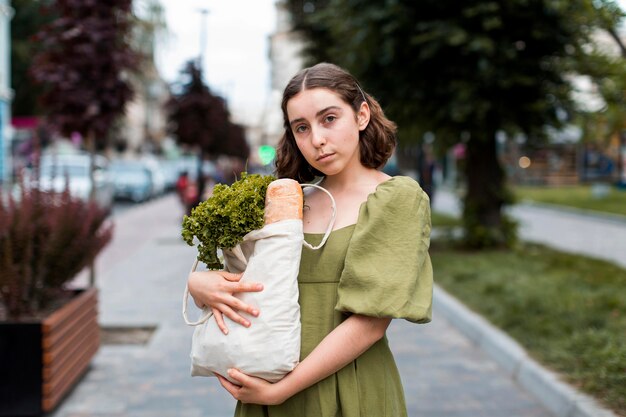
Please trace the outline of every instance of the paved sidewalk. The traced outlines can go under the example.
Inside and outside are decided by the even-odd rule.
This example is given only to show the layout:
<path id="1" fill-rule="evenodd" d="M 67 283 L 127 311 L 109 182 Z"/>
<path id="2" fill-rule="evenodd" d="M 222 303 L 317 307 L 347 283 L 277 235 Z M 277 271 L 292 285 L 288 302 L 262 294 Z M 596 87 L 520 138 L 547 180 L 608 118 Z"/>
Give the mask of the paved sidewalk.
<path id="1" fill-rule="evenodd" d="M 509 213 L 520 222 L 520 239 L 542 243 L 567 252 L 582 254 L 613 262 L 626 268 L 626 216 L 594 214 L 588 211 L 571 209 L 567 210 L 559 210 L 549 205 L 519 204 L 512 208 Z M 437 192 L 434 201 L 434 209 L 445 213 L 460 214 L 459 200 L 449 191 L 444 189 Z"/>
<path id="2" fill-rule="evenodd" d="M 97 285 L 100 290 L 100 322 L 104 327 L 125 326 L 157 326 L 153 336 L 146 345 L 103 345 L 86 375 L 51 417 L 230 417 L 234 408 L 234 402 L 213 378 L 190 378 L 189 373 L 189 352 L 192 329 L 184 324 L 181 314 L 181 303 L 186 278 L 196 250 L 183 243 L 179 236 L 182 210 L 174 195 L 170 195 L 122 213 L 115 218 L 116 228 L 114 241 L 97 261 Z M 518 385 L 502 367 L 435 310 L 434 321 L 427 325 L 416 325 L 395 319 L 387 333 L 403 379 L 410 417 L 546 417 L 551 415 L 537 400 Z M 79 284 L 85 280 L 84 276 L 78 279 Z"/>

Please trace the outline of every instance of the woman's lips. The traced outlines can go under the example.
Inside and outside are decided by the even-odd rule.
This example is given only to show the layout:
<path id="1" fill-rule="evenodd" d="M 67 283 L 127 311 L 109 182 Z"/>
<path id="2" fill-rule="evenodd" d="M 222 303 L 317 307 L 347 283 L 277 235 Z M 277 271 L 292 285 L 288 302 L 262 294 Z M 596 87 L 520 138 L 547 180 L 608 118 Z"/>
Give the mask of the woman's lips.
<path id="1" fill-rule="evenodd" d="M 322 162 L 327 159 L 331 156 L 335 154 L 333 153 L 326 153 L 328 154 L 323 154 L 318 157 L 317 160 L 318 162 Z"/>

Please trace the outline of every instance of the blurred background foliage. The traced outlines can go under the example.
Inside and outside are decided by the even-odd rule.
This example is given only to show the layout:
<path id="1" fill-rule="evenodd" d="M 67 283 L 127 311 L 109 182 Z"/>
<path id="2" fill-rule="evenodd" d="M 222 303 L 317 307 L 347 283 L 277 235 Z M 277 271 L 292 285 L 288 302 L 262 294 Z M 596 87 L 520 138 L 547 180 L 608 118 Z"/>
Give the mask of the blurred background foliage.
<path id="1" fill-rule="evenodd" d="M 381 103 L 390 118 L 398 123 L 400 146 L 411 146 L 435 139 L 433 143 L 440 152 L 461 141 L 467 147 L 464 171 L 465 188 L 463 219 L 465 244 L 469 247 L 509 246 L 516 240 L 516 227 L 501 209 L 512 202 L 512 195 L 506 188 L 506 177 L 496 155 L 497 134 L 512 137 L 522 135 L 528 144 L 542 144 L 547 138 L 547 127 L 559 129 L 576 119 L 583 121 L 588 131 L 601 125 L 607 135 L 624 128 L 623 121 L 626 115 L 624 49 L 617 35 L 617 25 L 624 20 L 624 12 L 611 0 L 513 0 L 502 2 L 486 0 L 461 2 L 433 0 L 415 2 L 404 0 L 368 1 L 362 0 L 288 0 L 295 27 L 305 39 L 309 63 L 324 61 L 334 62 L 352 72 Z M 585 76 L 595 82 L 606 103 L 604 111 L 587 111 L 572 100 L 575 76 Z M 620 48 L 622 56 L 609 53 L 595 42 L 595 37 L 607 33 Z"/>
<path id="2" fill-rule="evenodd" d="M 230 113 L 224 98 L 213 93 L 203 80 L 202 69 L 194 60 L 188 62 L 182 72 L 183 80 L 167 103 L 168 117 L 168 129 L 177 138 L 179 143 L 195 147 L 199 150 L 198 155 L 198 196 L 194 206 L 201 201 L 205 188 L 205 179 L 202 173 L 202 163 L 205 159 L 214 158 L 218 155 L 225 155 L 247 160 L 250 154 L 250 150 L 246 141 L 244 127 L 232 122 Z"/>
<path id="3" fill-rule="evenodd" d="M 57 16 L 53 9 L 45 8 L 53 2 L 49 0 L 34 1 L 30 0 L 12 0 L 11 3 L 16 12 L 13 16 L 11 30 L 11 76 L 15 94 L 12 100 L 12 115 L 17 116 L 29 116 L 33 114 L 40 114 L 42 110 L 37 98 L 41 95 L 43 88 L 35 83 L 29 75 L 32 58 L 38 49 L 38 44 L 33 41 L 33 36 L 39 31 L 41 27 L 53 21 Z M 44 8 L 47 12 L 43 13 Z"/>
<path id="4" fill-rule="evenodd" d="M 59 17 L 42 26 L 32 39 L 40 46 L 32 60 L 29 73 L 35 81 L 44 87 L 38 101 L 44 108 L 49 122 L 62 134 L 69 136 L 76 131 L 92 142 L 87 148 L 98 142 L 103 149 L 111 126 L 120 115 L 124 114 L 125 104 L 132 99 L 134 92 L 130 82 L 130 72 L 135 70 L 139 62 L 139 55 L 131 46 L 130 38 L 133 25 L 132 14 L 132 0 L 117 0 L 94 4 L 77 0 L 56 0 L 44 9 L 44 13 L 56 13 Z"/>

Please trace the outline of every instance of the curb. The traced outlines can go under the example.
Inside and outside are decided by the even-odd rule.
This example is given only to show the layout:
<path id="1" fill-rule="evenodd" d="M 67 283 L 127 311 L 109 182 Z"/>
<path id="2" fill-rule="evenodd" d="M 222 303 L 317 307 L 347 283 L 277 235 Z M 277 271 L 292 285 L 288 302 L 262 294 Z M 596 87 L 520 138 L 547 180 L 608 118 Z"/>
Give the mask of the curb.
<path id="1" fill-rule="evenodd" d="M 562 381 L 558 374 L 545 368 L 529 356 L 524 348 L 504 332 L 490 324 L 486 319 L 471 310 L 436 284 L 434 290 L 434 309 L 448 320 L 456 328 L 484 351 L 505 370 L 507 374 L 557 417 L 618 417 L 616 414 L 600 405 L 595 399 L 578 391 L 571 386 Z"/>

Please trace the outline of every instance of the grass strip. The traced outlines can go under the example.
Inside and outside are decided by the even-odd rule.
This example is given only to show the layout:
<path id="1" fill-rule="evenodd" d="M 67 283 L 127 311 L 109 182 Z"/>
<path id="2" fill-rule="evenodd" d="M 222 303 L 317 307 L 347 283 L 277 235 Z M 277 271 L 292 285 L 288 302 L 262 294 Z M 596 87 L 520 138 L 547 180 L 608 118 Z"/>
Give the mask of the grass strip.
<path id="1" fill-rule="evenodd" d="M 461 225 L 460 219 L 454 216 L 449 215 L 441 212 L 433 211 L 431 214 L 431 222 L 433 227 L 442 228 L 453 227 L 457 227 Z"/>
<path id="2" fill-rule="evenodd" d="M 577 186 L 545 187 L 523 186 L 516 186 L 513 190 L 515 196 L 518 201 L 522 202 L 526 200 L 543 203 L 562 205 L 580 209 L 591 210 L 622 215 L 626 216 L 626 190 L 611 186 L 575 185 Z"/>
<path id="3" fill-rule="evenodd" d="M 524 244 L 511 251 L 487 250 L 472 252 L 459 250 L 434 241 L 431 250 L 436 282 L 472 309 L 482 315 L 521 343 L 535 359 L 564 376 L 568 382 L 593 396 L 620 415 L 626 417 L 626 270 L 607 262 L 559 252 L 540 245 Z"/>

